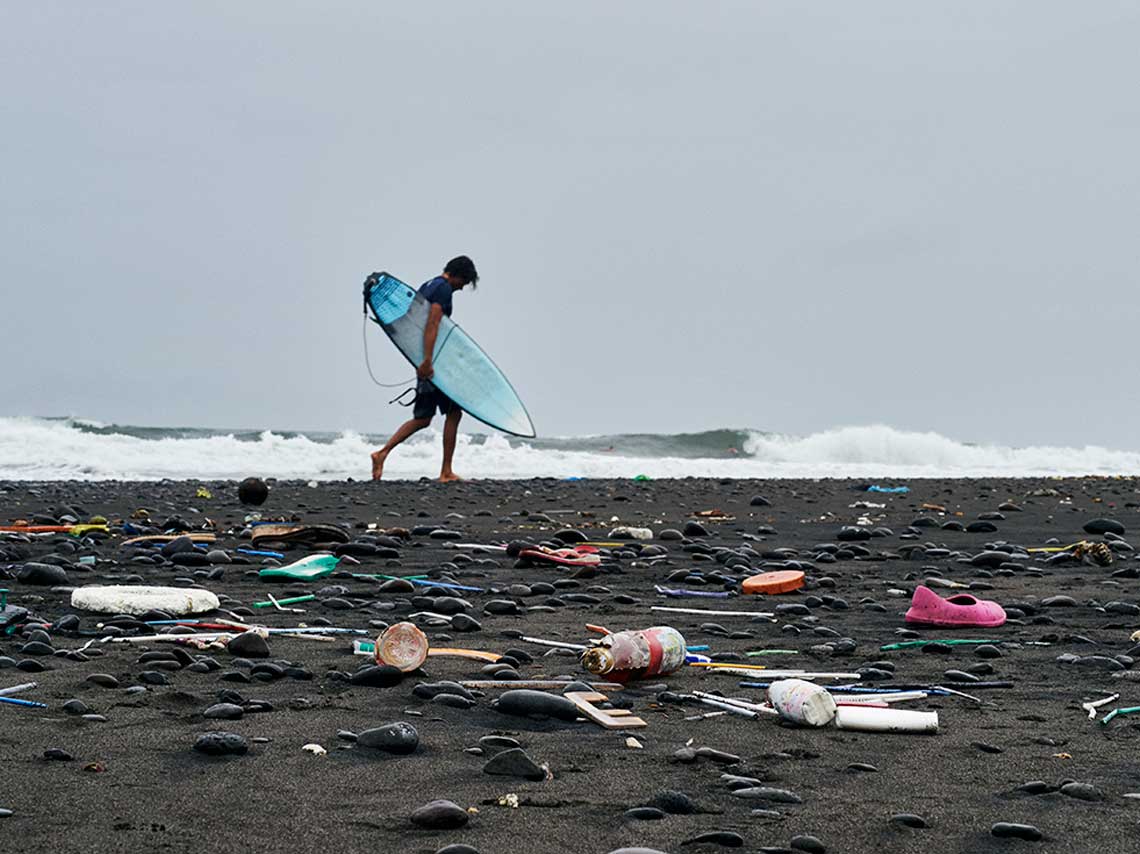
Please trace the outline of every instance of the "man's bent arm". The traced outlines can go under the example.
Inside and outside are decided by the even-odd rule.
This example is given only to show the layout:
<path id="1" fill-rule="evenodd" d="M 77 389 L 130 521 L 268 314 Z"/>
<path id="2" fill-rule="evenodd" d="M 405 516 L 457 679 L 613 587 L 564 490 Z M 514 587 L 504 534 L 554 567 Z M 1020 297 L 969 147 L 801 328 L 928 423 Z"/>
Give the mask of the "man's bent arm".
<path id="1" fill-rule="evenodd" d="M 433 303 L 430 308 L 428 320 L 424 329 L 423 344 L 424 359 L 417 371 L 417 375 L 422 379 L 430 379 L 433 373 L 432 365 L 434 349 L 440 323 L 443 316 L 443 309 L 441 305 Z"/>

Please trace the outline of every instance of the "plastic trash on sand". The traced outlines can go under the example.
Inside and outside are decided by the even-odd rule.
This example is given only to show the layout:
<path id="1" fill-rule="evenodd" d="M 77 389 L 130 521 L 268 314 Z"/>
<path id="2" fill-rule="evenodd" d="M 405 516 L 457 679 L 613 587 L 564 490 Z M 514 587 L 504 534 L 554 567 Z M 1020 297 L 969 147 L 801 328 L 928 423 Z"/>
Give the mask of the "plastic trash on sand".
<path id="1" fill-rule="evenodd" d="M 618 526 L 611 530 L 607 536 L 612 539 L 652 540 L 654 535 L 652 529 L 629 526 Z"/>
<path id="2" fill-rule="evenodd" d="M 378 664 L 385 664 L 393 666 L 404 672 L 411 672 L 421 667 L 428 655 L 429 643 L 425 633 L 411 622 L 401 622 L 389 626 L 378 638 L 375 644 L 375 659 Z"/>
<path id="3" fill-rule="evenodd" d="M 773 682 L 768 689 L 769 702 L 782 718 L 799 724 L 817 727 L 825 726 L 835 720 L 837 709 L 836 702 L 830 693 L 822 686 L 800 679 L 786 679 Z"/>
<path id="4" fill-rule="evenodd" d="M 884 708 L 867 707 L 856 705 L 840 705 L 836 709 L 835 724 L 840 729 L 867 732 L 900 733 L 936 733 L 938 729 L 938 712 L 923 712 Z"/>
<path id="5" fill-rule="evenodd" d="M 638 631 L 626 631 L 609 634 L 599 640 L 595 646 L 582 653 L 582 663 L 586 670 L 613 682 L 619 682 L 672 673 L 685 665 L 686 645 L 683 637 L 676 629 L 660 626 Z"/>
<path id="6" fill-rule="evenodd" d="M 71 595 L 71 606 L 77 609 L 99 613 L 138 615 L 154 610 L 160 610 L 175 616 L 200 613 L 217 609 L 221 603 L 214 593 L 203 589 L 128 585 L 78 587 Z"/>

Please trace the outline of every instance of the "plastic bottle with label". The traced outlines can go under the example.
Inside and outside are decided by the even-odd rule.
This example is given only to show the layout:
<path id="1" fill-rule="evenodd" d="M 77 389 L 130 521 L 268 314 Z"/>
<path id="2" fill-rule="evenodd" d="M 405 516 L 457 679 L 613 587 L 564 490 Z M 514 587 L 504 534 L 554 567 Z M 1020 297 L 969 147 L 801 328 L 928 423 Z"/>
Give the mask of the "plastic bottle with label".
<path id="1" fill-rule="evenodd" d="M 671 627 L 660 626 L 641 630 L 624 631 L 606 635 L 596 645 L 582 653 L 582 663 L 586 670 L 611 682 L 622 682 L 655 676 L 666 675 L 679 669 L 685 664 L 686 650 L 685 640 L 679 632 Z"/>

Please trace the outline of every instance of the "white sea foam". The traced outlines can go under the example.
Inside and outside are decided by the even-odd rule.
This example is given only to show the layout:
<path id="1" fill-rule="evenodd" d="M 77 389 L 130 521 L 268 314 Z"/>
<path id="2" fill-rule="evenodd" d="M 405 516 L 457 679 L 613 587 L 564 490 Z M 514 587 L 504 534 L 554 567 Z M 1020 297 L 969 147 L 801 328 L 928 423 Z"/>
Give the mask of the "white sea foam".
<path id="1" fill-rule="evenodd" d="M 1140 453 L 1092 447 L 1008 447 L 964 444 L 934 433 L 907 432 L 884 426 L 839 428 L 801 437 L 750 432 L 743 436 L 742 454 L 730 457 L 722 447 L 697 456 L 690 446 L 678 447 L 677 455 L 637 456 L 622 454 L 622 437 L 613 437 L 614 452 L 597 451 L 598 437 L 589 439 L 590 450 L 576 448 L 573 438 L 534 443 L 461 434 L 455 468 L 465 476 L 479 478 L 582 477 L 627 478 L 642 474 L 653 478 L 684 477 L 778 478 L 782 477 L 890 479 L 951 476 L 1140 475 Z M 121 428 L 72 419 L 0 418 L 0 480 L 124 479 L 128 480 L 241 478 L 253 474 L 288 479 L 368 478 L 370 453 L 377 446 L 375 440 L 351 431 L 321 437 L 270 432 L 236 435 L 200 430 L 182 430 L 165 437 L 152 428 Z M 429 429 L 392 454 L 385 469 L 388 477 L 411 478 L 437 475 L 441 453 L 439 433 Z M 662 447 L 669 447 L 674 437 L 660 437 Z M 690 441 L 691 437 L 676 437 L 676 442 Z"/>

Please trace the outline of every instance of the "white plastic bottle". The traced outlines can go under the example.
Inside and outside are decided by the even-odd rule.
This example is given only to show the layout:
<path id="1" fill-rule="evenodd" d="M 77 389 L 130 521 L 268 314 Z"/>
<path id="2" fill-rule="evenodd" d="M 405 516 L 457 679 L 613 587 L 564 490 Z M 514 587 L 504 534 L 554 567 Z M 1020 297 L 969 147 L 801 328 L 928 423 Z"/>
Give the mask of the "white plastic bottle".
<path id="1" fill-rule="evenodd" d="M 786 679 L 773 682 L 768 689 L 769 701 L 782 718 L 803 725 L 821 727 L 830 724 L 836 717 L 837 706 L 831 694 L 823 687 L 802 679 Z"/>

